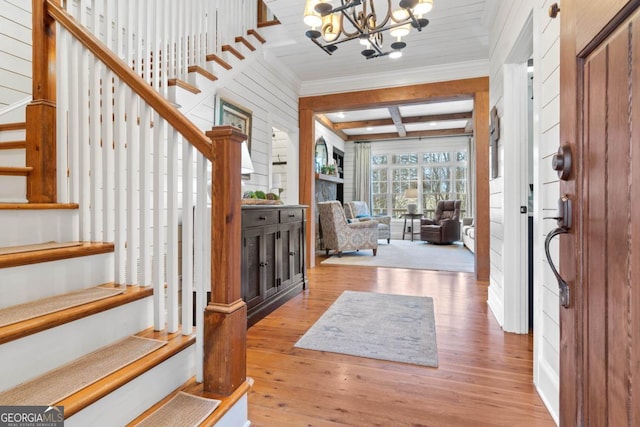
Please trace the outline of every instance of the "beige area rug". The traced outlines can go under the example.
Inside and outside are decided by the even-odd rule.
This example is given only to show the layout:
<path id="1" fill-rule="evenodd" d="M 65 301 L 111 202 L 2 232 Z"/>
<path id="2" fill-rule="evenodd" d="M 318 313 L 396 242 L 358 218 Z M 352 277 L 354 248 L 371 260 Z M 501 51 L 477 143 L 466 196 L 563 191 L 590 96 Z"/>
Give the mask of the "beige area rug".
<path id="1" fill-rule="evenodd" d="M 124 288 L 120 289 L 113 288 L 93 287 L 55 296 L 48 298 L 27 303 L 5 308 L 0 310 L 0 327 L 52 313 L 117 295 L 124 292 Z"/>
<path id="2" fill-rule="evenodd" d="M 220 405 L 221 401 L 192 395 L 181 392 L 174 397 L 151 415 L 139 423 L 134 427 L 189 427 L 198 426 Z"/>
<path id="3" fill-rule="evenodd" d="M 52 249 L 56 249 L 72 247 L 79 246 L 83 243 L 79 242 L 67 242 L 63 243 L 57 242 L 46 242 L 48 243 L 35 244 L 31 245 L 17 246 L 6 247 L 0 248 L 0 255 L 3 255 L 20 253 Z"/>
<path id="4" fill-rule="evenodd" d="M 419 241 L 401 240 L 391 240 L 390 244 L 379 243 L 378 247 L 377 256 L 373 256 L 371 250 L 366 250 L 343 253 L 342 258 L 335 255 L 321 262 L 325 265 L 351 265 L 398 268 L 463 272 L 474 272 L 474 255 L 460 243 L 449 245 L 436 245 Z"/>
<path id="5" fill-rule="evenodd" d="M 131 336 L 111 345 L 99 349 L 34 379 L 21 384 L 0 394 L 0 405 L 52 405 L 93 383 L 126 366 L 163 346 L 167 342 Z"/>

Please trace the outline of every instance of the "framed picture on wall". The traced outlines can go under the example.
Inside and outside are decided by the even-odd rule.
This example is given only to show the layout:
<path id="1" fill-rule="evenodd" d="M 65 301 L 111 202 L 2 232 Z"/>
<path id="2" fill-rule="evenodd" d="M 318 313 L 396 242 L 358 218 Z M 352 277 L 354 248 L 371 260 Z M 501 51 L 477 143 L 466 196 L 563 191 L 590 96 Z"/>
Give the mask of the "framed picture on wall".
<path id="1" fill-rule="evenodd" d="M 240 129 L 243 133 L 247 135 L 247 146 L 251 154 L 251 140 L 252 118 L 252 113 L 248 110 L 235 104 L 228 100 L 220 97 L 217 107 L 217 116 L 216 125 L 230 125 Z"/>

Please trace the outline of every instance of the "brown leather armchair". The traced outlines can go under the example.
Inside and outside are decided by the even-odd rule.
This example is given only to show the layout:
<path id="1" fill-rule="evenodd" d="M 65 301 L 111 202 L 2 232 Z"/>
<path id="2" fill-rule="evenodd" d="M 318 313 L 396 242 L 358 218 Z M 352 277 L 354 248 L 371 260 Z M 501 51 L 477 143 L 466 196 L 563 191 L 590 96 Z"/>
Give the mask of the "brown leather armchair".
<path id="1" fill-rule="evenodd" d="M 448 244 L 460 240 L 460 214 L 461 200 L 445 200 L 438 202 L 434 218 L 432 219 L 421 219 L 420 234 L 421 240 L 433 243 L 442 244 Z"/>

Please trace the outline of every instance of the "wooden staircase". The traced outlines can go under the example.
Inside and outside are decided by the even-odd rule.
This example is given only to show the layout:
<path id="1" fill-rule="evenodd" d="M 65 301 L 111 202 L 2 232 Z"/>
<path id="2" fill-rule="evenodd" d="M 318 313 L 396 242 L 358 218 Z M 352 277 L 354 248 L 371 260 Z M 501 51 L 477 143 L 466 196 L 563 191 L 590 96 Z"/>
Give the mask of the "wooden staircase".
<path id="1" fill-rule="evenodd" d="M 4 247 L 0 247 L 0 319 L 3 309 L 21 304 L 32 304 L 92 286 L 97 286 L 124 290 L 121 294 L 52 312 L 46 313 L 11 324 L 0 325 L 0 405 L 3 405 L 2 392 L 50 372 L 100 348 L 105 349 L 130 335 L 164 341 L 165 345 L 106 376 L 92 380 L 74 393 L 49 404 L 64 406 L 65 426 L 106 426 L 123 425 L 142 420 L 181 389 L 195 395 L 212 397 L 194 379 L 195 354 L 194 350 L 195 334 L 185 336 L 178 332 L 155 331 L 151 328 L 153 291 L 150 287 L 120 286 L 104 279 L 111 273 L 104 267 L 113 264 L 113 244 L 103 243 L 60 244 L 50 243 Z M 244 406 L 236 406 L 245 397 L 248 389 L 248 382 L 229 397 L 215 396 L 224 402 L 200 425 L 232 425 L 246 416 L 246 399 Z M 44 220 L 53 211 L 75 211 L 75 206 L 60 206 L 17 204 L 0 204 L 0 236 L 5 226 L 16 227 L 16 221 L 11 219 L 11 215 L 38 210 Z M 25 231 L 25 239 L 30 240 L 36 239 L 33 232 Z M 32 228 L 31 220 L 27 219 L 21 228 Z"/>
<path id="2" fill-rule="evenodd" d="M 99 214 L 88 210 L 87 205 L 95 205 L 101 198 L 82 194 L 77 204 L 73 192 L 67 191 L 62 199 L 74 203 L 28 203 L 28 177 L 41 174 L 26 164 L 27 152 L 33 145 L 26 142 L 27 123 L 9 123 L 0 125 L 0 320 L 3 309 L 27 304 L 33 306 L 89 288 L 100 287 L 122 289 L 122 293 L 104 298 L 47 312 L 11 323 L 0 324 L 0 406 L 3 394 L 25 382 L 33 381 L 100 349 L 108 352 L 123 339 L 133 336 L 163 341 L 165 345 L 128 363 L 105 376 L 88 380 L 74 392 L 45 404 L 64 406 L 66 426 L 106 426 L 135 424 L 153 412 L 179 391 L 218 399 L 223 402 L 201 425 L 237 426 L 247 424 L 247 393 L 251 381 L 238 382 L 230 395 L 218 395 L 205 389 L 205 383 L 197 383 L 194 376 L 199 364 L 195 333 L 172 329 L 172 333 L 157 327 L 158 301 L 171 299 L 166 288 L 141 284 L 127 286 L 119 273 L 122 269 L 117 243 L 105 242 L 108 231 L 87 231 L 90 225 L 101 220 Z M 199 111 L 221 86 L 232 80 L 260 54 L 260 46 L 266 41 L 254 30 L 249 30 L 214 54 L 206 55 L 206 61 L 189 66 L 186 80 L 168 79 L 162 90 L 171 105 L 180 107 L 187 117 L 198 117 Z M 96 102 L 92 97 L 90 123 L 104 123 L 101 117 L 116 117 L 118 111 L 94 109 L 98 105 L 118 104 L 114 102 Z M 169 110 L 169 124 L 191 144 L 193 133 L 189 126 L 175 125 L 177 115 Z M 35 70 L 47 68 L 34 60 L 34 98 L 36 87 L 48 87 L 40 93 L 45 102 L 53 84 L 38 86 L 35 81 L 46 78 Z M 238 314 L 238 301 L 219 301 L 221 317 Z M 65 159 L 57 159 L 57 168 L 73 178 L 87 171 L 71 169 Z M 149 109 L 146 117 L 138 118 L 138 127 L 126 135 L 128 139 L 136 133 L 144 143 L 145 132 L 139 124 L 152 116 Z M 217 144 L 238 145 L 241 140 L 238 132 L 233 131 Z M 34 15 L 45 16 L 47 6 L 34 0 Z M 43 102 L 45 109 L 31 117 L 49 117 L 51 103 Z M 114 81 L 110 78 L 96 78 L 92 89 Z M 98 151 L 92 151 L 80 164 L 89 159 L 99 164 Z M 106 136 L 90 128 L 88 134 L 95 141 Z M 34 37 L 34 48 L 47 37 L 45 32 Z M 203 120 L 199 129 L 210 131 L 212 120 Z M 132 88 L 132 96 L 138 96 L 148 103 L 154 102 Z M 129 77 L 120 75 L 119 85 L 130 84 Z M 210 137 L 209 151 L 215 150 L 215 137 Z M 133 269 L 144 267 L 127 264 L 128 274 Z M 58 174 L 58 187 L 67 185 Z M 229 339 L 228 332 L 222 331 L 222 339 Z M 35 134 L 51 128 L 43 125 Z M 193 145 L 202 152 L 203 143 Z M 239 229 L 239 222 L 227 226 Z M 56 12 L 59 20 L 67 19 Z"/>

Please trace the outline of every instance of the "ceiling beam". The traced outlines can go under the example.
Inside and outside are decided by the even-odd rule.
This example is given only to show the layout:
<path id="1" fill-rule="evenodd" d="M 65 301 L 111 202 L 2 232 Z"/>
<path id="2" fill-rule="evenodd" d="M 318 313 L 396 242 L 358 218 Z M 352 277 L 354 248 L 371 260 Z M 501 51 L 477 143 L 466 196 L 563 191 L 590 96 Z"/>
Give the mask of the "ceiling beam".
<path id="1" fill-rule="evenodd" d="M 299 110 L 308 109 L 318 113 L 353 110 L 376 107 L 380 108 L 392 105 L 403 105 L 409 102 L 414 104 L 432 102 L 472 99 L 479 88 L 484 88 L 488 91 L 489 83 L 488 77 L 478 77 L 451 81 L 418 84 L 406 86 L 323 95 L 319 95 L 299 98 Z"/>
<path id="2" fill-rule="evenodd" d="M 402 117 L 402 123 L 405 124 L 439 121 L 456 120 L 470 119 L 474 116 L 471 111 L 467 112 L 439 114 L 407 117 Z M 394 125 L 394 121 L 391 119 L 379 119 L 375 120 L 364 120 L 360 121 L 338 122 L 334 123 L 334 129 L 339 130 L 358 128 L 364 128 L 370 126 L 379 126 Z"/>
<path id="3" fill-rule="evenodd" d="M 397 133 L 364 134 L 358 135 L 352 135 L 348 136 L 347 141 L 372 141 L 396 139 L 405 139 L 425 137 L 451 136 L 466 135 L 471 135 L 471 133 L 467 132 L 465 128 L 456 128 L 452 129 L 430 130 L 408 132 L 406 133 L 406 137 L 400 138 Z"/>
<path id="4" fill-rule="evenodd" d="M 331 130 L 343 140 L 347 140 L 348 139 L 348 135 L 343 132 L 343 131 L 336 128 L 333 122 L 332 122 L 323 114 L 316 114 L 316 120 Z"/>
<path id="5" fill-rule="evenodd" d="M 397 130 L 400 137 L 406 137 L 406 130 L 403 124 L 401 114 L 398 106 L 389 106 L 388 109 L 394 124 Z"/>

